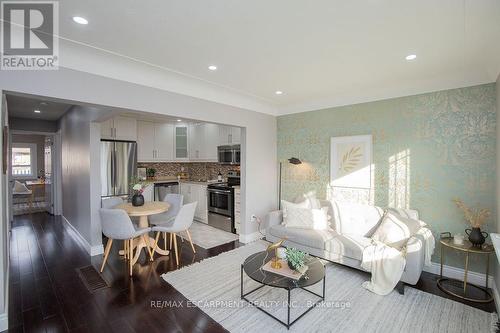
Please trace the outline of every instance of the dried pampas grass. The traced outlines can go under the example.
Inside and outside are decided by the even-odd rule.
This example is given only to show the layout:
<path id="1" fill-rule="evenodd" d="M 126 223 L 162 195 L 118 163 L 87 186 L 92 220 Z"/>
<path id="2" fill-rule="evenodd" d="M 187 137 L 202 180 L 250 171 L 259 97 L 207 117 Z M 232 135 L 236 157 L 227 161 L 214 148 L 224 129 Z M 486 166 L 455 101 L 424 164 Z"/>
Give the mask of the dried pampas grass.
<path id="1" fill-rule="evenodd" d="M 467 222 L 474 228 L 479 228 L 485 224 L 487 219 L 491 216 L 490 210 L 482 208 L 483 209 L 477 208 L 471 208 L 465 205 L 461 199 L 457 198 L 452 200 L 460 210 L 461 209 Z"/>

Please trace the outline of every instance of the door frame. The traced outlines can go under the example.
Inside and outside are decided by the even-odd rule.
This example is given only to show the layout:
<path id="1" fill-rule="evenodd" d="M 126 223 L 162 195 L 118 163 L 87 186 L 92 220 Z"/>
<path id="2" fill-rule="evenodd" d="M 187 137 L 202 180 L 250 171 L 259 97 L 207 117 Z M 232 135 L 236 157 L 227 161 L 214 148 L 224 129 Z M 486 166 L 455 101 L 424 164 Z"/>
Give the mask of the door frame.
<path id="1" fill-rule="evenodd" d="M 49 209 L 49 213 L 56 215 L 62 215 L 62 158 L 61 151 L 62 147 L 61 142 L 61 131 L 52 132 L 17 130 L 11 130 L 9 133 L 9 157 L 12 151 L 12 134 L 29 135 L 41 135 L 51 137 L 53 144 L 51 156 L 52 174 L 51 195 L 52 209 Z M 9 161 L 8 169 L 9 187 L 13 187 L 11 186 L 13 179 L 11 173 L 11 164 Z M 10 221 L 13 221 L 13 210 L 10 206 Z M 11 204 L 12 206 L 12 190 L 9 194 Z"/>

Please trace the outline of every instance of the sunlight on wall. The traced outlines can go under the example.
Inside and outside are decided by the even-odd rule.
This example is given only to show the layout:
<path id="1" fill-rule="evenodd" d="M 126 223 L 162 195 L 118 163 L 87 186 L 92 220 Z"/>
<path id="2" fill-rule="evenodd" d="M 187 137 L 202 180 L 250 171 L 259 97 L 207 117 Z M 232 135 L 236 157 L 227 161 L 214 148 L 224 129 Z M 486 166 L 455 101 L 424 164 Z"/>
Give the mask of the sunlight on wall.
<path id="1" fill-rule="evenodd" d="M 374 200 L 374 177 L 373 177 L 375 168 L 374 163 L 361 169 L 357 170 L 337 179 L 332 179 L 326 187 L 327 191 L 326 196 L 327 199 L 333 199 L 340 202 L 364 204 L 373 204 Z M 335 185 L 335 183 L 348 184 L 358 184 L 364 182 L 362 181 L 368 177 L 370 178 L 370 187 L 340 186 Z"/>
<path id="2" fill-rule="evenodd" d="M 410 208 L 410 150 L 407 149 L 389 157 L 389 162 L 388 201 L 389 207 L 404 208 Z"/>

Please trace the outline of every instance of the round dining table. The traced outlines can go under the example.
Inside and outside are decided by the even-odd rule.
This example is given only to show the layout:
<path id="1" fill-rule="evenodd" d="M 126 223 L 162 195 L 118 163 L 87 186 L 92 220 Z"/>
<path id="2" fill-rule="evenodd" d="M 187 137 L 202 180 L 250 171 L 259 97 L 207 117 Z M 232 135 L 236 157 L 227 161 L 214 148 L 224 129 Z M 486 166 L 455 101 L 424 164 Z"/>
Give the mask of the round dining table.
<path id="1" fill-rule="evenodd" d="M 140 206 L 134 206 L 130 203 L 124 203 L 117 206 L 114 208 L 123 210 L 131 217 L 139 217 L 139 228 L 145 228 L 149 227 L 148 216 L 166 212 L 170 208 L 170 204 L 166 202 L 155 201 L 153 202 L 147 202 Z M 142 248 L 149 246 L 149 249 L 154 249 L 154 251 L 162 255 L 169 255 L 169 251 L 155 246 L 155 239 L 146 234 L 145 237 L 138 237 L 133 241 L 135 252 L 134 258 L 132 260 L 132 264 L 136 263 L 140 255 Z M 145 240 L 150 243 L 146 244 Z"/>

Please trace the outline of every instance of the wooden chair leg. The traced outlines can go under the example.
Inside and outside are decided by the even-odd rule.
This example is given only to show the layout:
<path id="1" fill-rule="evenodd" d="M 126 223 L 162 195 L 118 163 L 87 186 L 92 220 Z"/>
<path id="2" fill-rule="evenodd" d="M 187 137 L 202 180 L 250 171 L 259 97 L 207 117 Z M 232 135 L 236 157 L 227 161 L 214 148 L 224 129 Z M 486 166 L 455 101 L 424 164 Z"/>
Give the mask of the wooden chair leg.
<path id="1" fill-rule="evenodd" d="M 179 265 L 178 252 L 177 241 L 177 237 L 175 233 L 173 233 L 173 239 L 175 251 L 176 260 L 176 264 Z"/>
<path id="2" fill-rule="evenodd" d="M 167 249 L 167 232 L 163 232 L 164 248 L 166 251 Z"/>
<path id="3" fill-rule="evenodd" d="M 187 235 L 191 246 L 194 254 L 195 252 L 196 254 L 196 251 L 192 242 L 191 236 L 189 232 L 189 230 L 186 230 Z"/>
<path id="4" fill-rule="evenodd" d="M 173 249 L 172 248 L 173 240 L 173 233 L 170 233 L 170 239 L 169 250 Z"/>
<path id="5" fill-rule="evenodd" d="M 103 262 L 101 267 L 100 272 L 103 272 L 104 267 L 108 258 L 110 250 L 111 249 L 113 240 L 110 238 L 108 238 L 104 254 Z"/>
<path id="6" fill-rule="evenodd" d="M 127 259 L 128 257 L 128 240 L 124 240 L 124 258 Z"/>
<path id="7" fill-rule="evenodd" d="M 132 276 L 133 262 L 133 239 L 129 239 L 131 240 L 128 240 L 129 244 L 128 246 L 129 252 L 129 276 Z"/>
<path id="8" fill-rule="evenodd" d="M 149 252 L 150 257 L 150 261 L 153 261 L 153 253 L 151 248 L 150 245 L 148 237 L 144 234 L 142 236 L 143 241 L 147 244 L 146 245 L 147 250 L 146 257 Z"/>
<path id="9" fill-rule="evenodd" d="M 154 254 L 154 253 L 158 247 L 158 243 L 160 234 L 159 230 L 156 234 L 154 248 L 153 246 L 152 254 Z"/>

